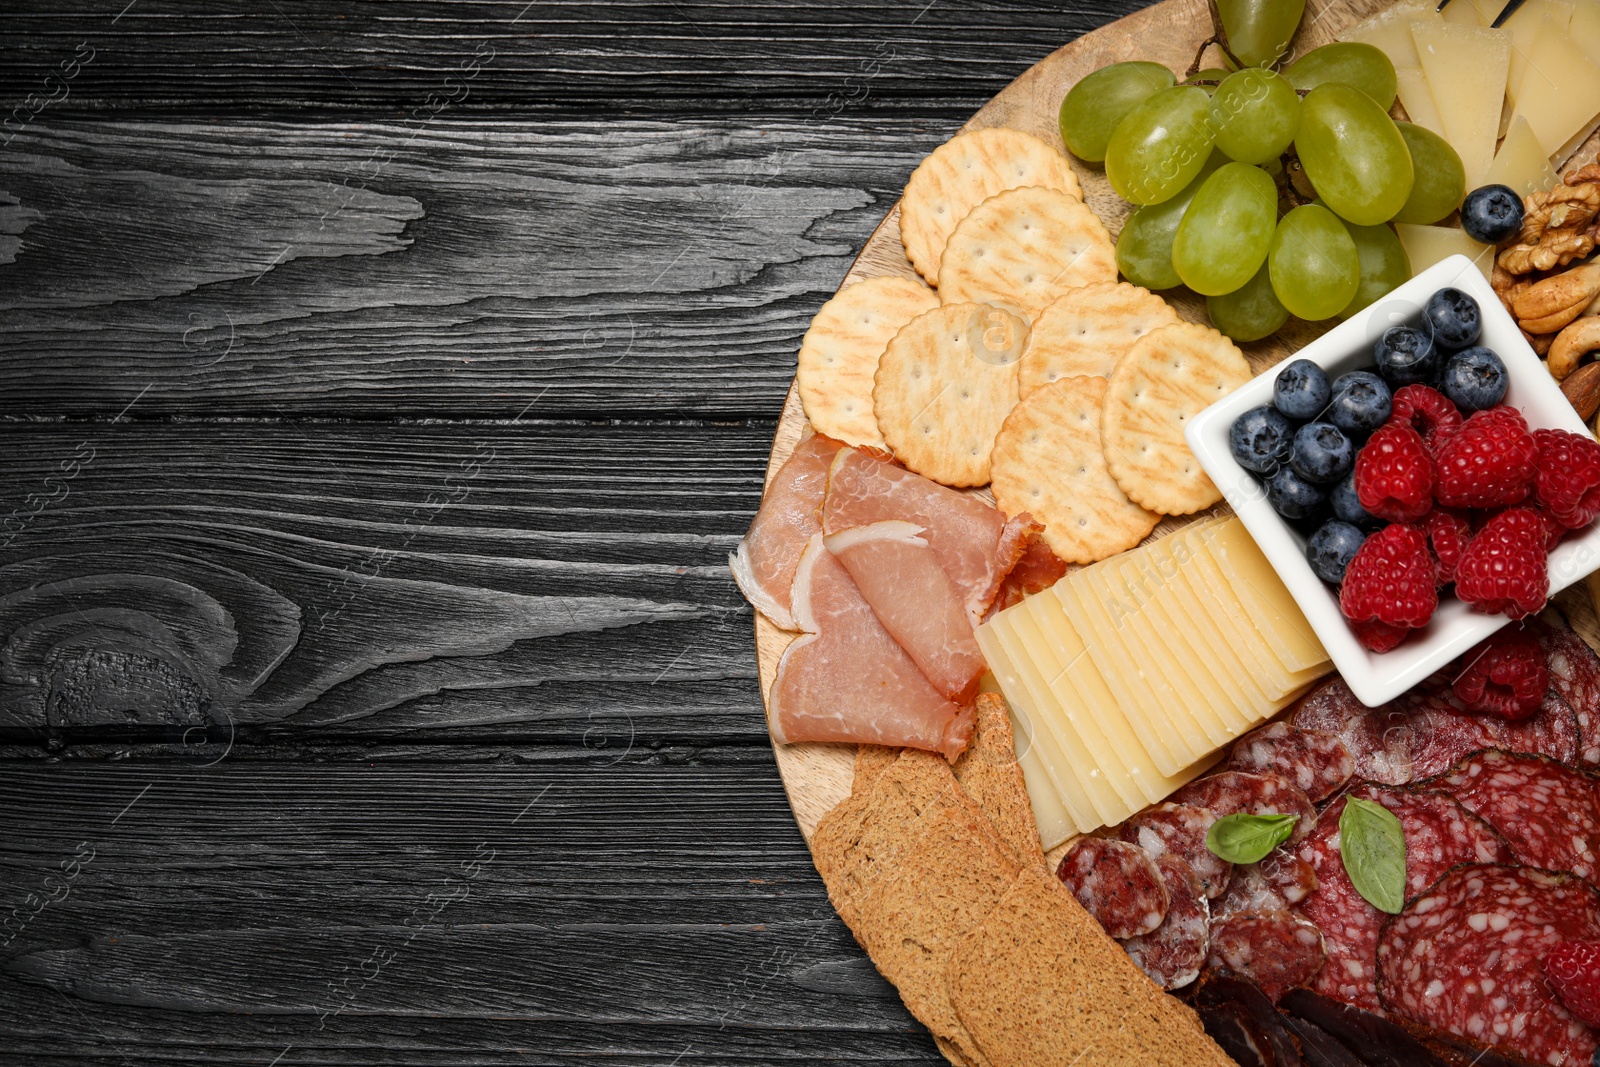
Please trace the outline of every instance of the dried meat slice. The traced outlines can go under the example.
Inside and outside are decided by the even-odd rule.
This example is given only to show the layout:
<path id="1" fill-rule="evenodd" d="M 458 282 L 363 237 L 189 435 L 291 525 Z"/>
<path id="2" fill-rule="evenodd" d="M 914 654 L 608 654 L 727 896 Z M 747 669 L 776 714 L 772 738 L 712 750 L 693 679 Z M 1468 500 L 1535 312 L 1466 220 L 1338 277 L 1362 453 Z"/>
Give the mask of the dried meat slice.
<path id="1" fill-rule="evenodd" d="M 1169 896 L 1164 877 L 1142 850 L 1135 846 L 1114 839 L 1086 837 L 1077 841 L 1063 858 L 1056 875 L 1112 938 L 1125 939 L 1150 933 L 1159 927 L 1169 908 Z"/>
<path id="2" fill-rule="evenodd" d="M 1206 833 L 1218 815 L 1210 809 L 1185 804 L 1162 803 L 1142 811 L 1121 824 L 1117 833 L 1120 840 L 1139 845 L 1153 860 L 1169 855 L 1185 860 L 1199 880 L 1204 895 L 1209 899 L 1219 898 L 1228 887 L 1233 865 L 1212 853 L 1205 844 Z"/>
<path id="3" fill-rule="evenodd" d="M 898 520 L 887 520 L 824 536 L 824 545 L 845 568 L 879 620 L 945 698 L 964 705 L 972 700 L 987 666 L 962 603 L 961 596 L 940 567 L 919 526 Z"/>
<path id="4" fill-rule="evenodd" d="M 1318 876 L 1311 865 L 1284 847 L 1279 847 L 1260 862 L 1235 866 L 1233 877 L 1225 894 L 1212 905 L 1213 918 L 1218 920 L 1244 914 L 1261 914 L 1286 911 L 1310 896 L 1318 888 Z"/>
<path id="5" fill-rule="evenodd" d="M 986 618 L 1020 602 L 1027 596 L 1047 589 L 1066 574 L 1067 566 L 1050 548 L 1042 538 L 1035 533 L 1015 565 L 1005 577 L 999 591 L 987 611 Z"/>
<path id="6" fill-rule="evenodd" d="M 1206 958 L 1209 944 L 1209 909 L 1198 880 L 1189 864 L 1169 853 L 1152 861 L 1163 878 L 1168 891 L 1169 903 L 1166 914 L 1160 925 L 1150 933 L 1123 941 L 1123 946 L 1135 963 L 1154 981 L 1164 989 L 1170 990 L 1187 986 L 1197 978 Z"/>
<path id="7" fill-rule="evenodd" d="M 1318 730 L 1305 729 L 1281 721 L 1269 724 L 1246 735 L 1235 742 L 1227 766 L 1231 770 L 1274 773 L 1289 779 L 1301 788 L 1314 803 L 1334 794 L 1349 781 L 1354 772 L 1354 760 L 1344 742 L 1334 734 Z"/>
<path id="8" fill-rule="evenodd" d="M 953 762 L 969 744 L 974 726 L 972 708 L 962 709 L 944 698 L 882 625 L 841 564 L 825 549 L 820 532 L 807 545 L 796 575 L 793 602 L 795 620 L 806 632 L 790 644 L 780 659 L 768 700 L 770 728 L 779 743 L 810 741 L 851 742 L 907 747 L 939 752 Z"/>
<path id="9" fill-rule="evenodd" d="M 821 511 L 828 482 L 828 471 L 843 443 L 816 433 L 799 443 L 768 485 L 751 527 L 729 558 L 729 565 L 739 589 L 750 603 L 783 630 L 796 630 L 791 601 L 793 582 L 801 556 L 810 538 L 821 530 Z"/>
<path id="10" fill-rule="evenodd" d="M 1288 841 L 1293 844 L 1307 836 L 1316 820 L 1316 811 L 1304 791 L 1288 779 L 1276 774 L 1235 771 L 1225 771 L 1197 779 L 1171 795 L 1170 802 L 1209 808 L 1218 818 L 1237 813 L 1256 814 L 1292 814 L 1300 816 Z"/>
<path id="11" fill-rule="evenodd" d="M 1432 783 L 1503 834 L 1518 860 L 1531 866 L 1570 872 L 1594 882 L 1600 869 L 1600 803 L 1596 796 L 1596 779 L 1579 770 L 1543 757 L 1489 750 L 1471 756 Z"/>
<path id="12" fill-rule="evenodd" d="M 1406 716 L 1392 705 L 1369 708 L 1360 701 L 1341 678 L 1334 677 L 1320 684 L 1300 699 L 1293 708 L 1290 720 L 1295 727 L 1335 735 L 1342 741 L 1353 758 L 1355 777 L 1385 784 L 1403 784 L 1412 777 Z"/>
<path id="13" fill-rule="evenodd" d="M 893 518 L 919 526 L 944 571 L 960 592 L 972 625 L 979 625 L 1006 577 L 1028 549 L 1042 527 L 1025 514 L 1008 521 L 1004 514 L 970 494 L 956 491 L 855 447 L 839 450 L 828 473 L 828 485 L 822 511 L 823 530 L 829 534 Z"/>
<path id="14" fill-rule="evenodd" d="M 1242 913 L 1213 923 L 1210 930 L 1209 964 L 1253 980 L 1274 1003 L 1290 989 L 1308 984 L 1323 964 L 1324 954 L 1322 935 L 1314 925 L 1286 911 L 1273 911 L 1261 913 Z"/>
<path id="15" fill-rule="evenodd" d="M 1584 764 L 1600 764 L 1600 658 L 1584 639 L 1566 626 L 1537 624 L 1535 630 L 1546 657 L 1553 687 L 1574 711 L 1580 735 L 1579 758 Z"/>
<path id="16" fill-rule="evenodd" d="M 1574 875 L 1503 865 L 1468 865 L 1452 869 L 1383 926 L 1377 950 L 1379 996 L 1386 1010 L 1413 1022 L 1480 1043 L 1505 1047 L 1534 1062 L 1564 1065 L 1588 1064 L 1600 1045 L 1595 1032 L 1571 1016 L 1557 998 L 1550 995 L 1541 962 L 1558 941 L 1600 939 L 1600 892 Z"/>
<path id="17" fill-rule="evenodd" d="M 1318 887 L 1301 905 L 1298 913 L 1316 925 L 1323 933 L 1328 960 L 1310 987 L 1329 998 L 1371 1011 L 1381 1011 L 1376 988 L 1376 946 L 1385 915 L 1359 895 L 1344 868 L 1338 825 L 1350 795 L 1377 803 L 1394 813 L 1401 823 L 1406 849 L 1406 898 L 1416 896 L 1456 864 L 1511 861 L 1512 853 L 1502 836 L 1450 796 L 1440 791 L 1380 786 L 1368 783 L 1357 786 L 1323 810 L 1312 834 L 1300 847 L 1299 854 L 1316 872 Z"/>

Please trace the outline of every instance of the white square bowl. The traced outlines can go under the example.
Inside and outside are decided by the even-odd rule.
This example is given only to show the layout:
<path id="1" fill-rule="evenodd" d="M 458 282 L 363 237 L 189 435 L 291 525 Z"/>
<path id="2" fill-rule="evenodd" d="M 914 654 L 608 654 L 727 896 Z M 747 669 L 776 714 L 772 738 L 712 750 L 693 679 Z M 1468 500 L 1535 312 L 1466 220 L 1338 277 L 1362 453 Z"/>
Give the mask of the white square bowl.
<path id="1" fill-rule="evenodd" d="M 1268 370 L 1193 418 L 1185 431 L 1188 444 L 1290 591 L 1347 684 L 1362 702 L 1372 707 L 1394 699 L 1506 624 L 1506 617 L 1474 613 L 1452 595 L 1443 597 L 1431 624 L 1388 653 L 1372 653 L 1359 644 L 1340 610 L 1337 592 L 1317 578 L 1305 557 L 1306 538 L 1281 519 L 1268 503 L 1262 483 L 1233 459 L 1229 444 L 1230 427 L 1246 411 L 1272 402 L 1273 383 L 1281 366 Z M 1519 409 L 1531 428 L 1559 428 L 1587 435 L 1586 427 L 1478 269 L 1465 255 L 1455 255 L 1433 266 L 1293 355 L 1324 367 L 1331 379 L 1357 369 L 1374 369 L 1373 343 L 1391 326 L 1418 324 L 1427 299 L 1440 288 L 1455 287 L 1475 297 L 1481 309 L 1481 344 L 1497 352 L 1508 370 L 1509 386 L 1505 401 Z M 1600 567 L 1600 527 L 1600 522 L 1564 542 L 1549 556 L 1551 596 Z"/>

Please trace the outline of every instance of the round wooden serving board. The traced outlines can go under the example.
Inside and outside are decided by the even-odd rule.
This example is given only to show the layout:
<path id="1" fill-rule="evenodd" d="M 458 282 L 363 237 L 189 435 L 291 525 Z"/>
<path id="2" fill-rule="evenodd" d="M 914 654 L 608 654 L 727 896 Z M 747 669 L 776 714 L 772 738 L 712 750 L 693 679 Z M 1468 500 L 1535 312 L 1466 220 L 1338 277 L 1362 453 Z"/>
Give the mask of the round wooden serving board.
<path id="1" fill-rule="evenodd" d="M 1212 33 L 1206 0 L 1164 0 L 1070 42 L 1022 74 L 969 120 L 962 130 L 1007 126 L 1039 136 L 1066 154 L 1058 126 L 1058 108 L 1068 89 L 1088 73 L 1114 62 L 1137 59 L 1163 63 L 1183 78 L 1199 44 Z M 798 823 L 808 843 L 820 818 L 849 795 L 855 745 L 811 743 L 775 744 L 777 764 Z M 1342 29 L 1390 5 L 1393 0 L 1309 0 L 1302 25 L 1293 42 L 1291 55 L 1331 42 Z M 871 277 L 893 275 L 919 278 L 902 251 L 898 202 L 873 232 L 840 287 Z M 1102 171 L 1067 156 L 1082 185 L 1084 198 L 1115 238 L 1131 208 L 1110 187 Z M 1293 320 L 1274 337 L 1242 347 L 1256 372 L 1282 360 L 1328 328 Z M 797 635 L 778 628 L 757 611 L 755 625 L 762 695 L 767 700 L 780 656 Z M 766 477 L 770 480 L 795 447 L 806 424 L 797 389 L 791 385 L 776 432 Z M 1183 288 L 1162 294 L 1185 319 L 1206 323 L 1203 299 Z M 1164 520 L 1151 537 L 1159 537 L 1200 516 Z M 1204 65 L 1216 65 L 1214 49 Z M 1224 504 L 1207 514 L 1227 510 Z"/>

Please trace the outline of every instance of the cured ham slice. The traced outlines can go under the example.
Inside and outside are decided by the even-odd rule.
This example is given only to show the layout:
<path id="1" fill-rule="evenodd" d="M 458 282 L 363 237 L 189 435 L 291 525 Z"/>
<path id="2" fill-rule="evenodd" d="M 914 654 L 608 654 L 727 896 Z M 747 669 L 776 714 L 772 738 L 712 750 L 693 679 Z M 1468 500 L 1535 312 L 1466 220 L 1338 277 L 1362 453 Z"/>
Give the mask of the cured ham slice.
<path id="1" fill-rule="evenodd" d="M 987 610 L 986 619 L 999 611 L 1022 602 L 1025 597 L 1047 589 L 1066 574 L 1067 566 L 1049 547 L 1041 537 L 1034 536 L 1029 541 L 1023 553 L 1004 579 L 998 593 Z"/>
<path id="2" fill-rule="evenodd" d="M 986 666 L 960 595 L 939 564 L 920 527 L 905 521 L 887 520 L 825 536 L 824 543 L 830 553 L 843 565 L 883 626 L 905 650 L 927 678 L 946 698 L 964 705 L 972 700 Z"/>
<path id="3" fill-rule="evenodd" d="M 769 696 L 770 728 L 779 743 L 810 741 L 868 743 L 936 751 L 953 762 L 969 744 L 974 725 L 972 708 L 962 709 L 942 696 L 880 622 L 844 567 L 826 548 L 819 533 L 807 543 L 797 568 L 791 600 L 795 622 L 805 631 L 782 655 Z"/>
<path id="4" fill-rule="evenodd" d="M 821 530 L 820 512 L 827 486 L 829 466 L 844 444 L 817 433 L 799 443 L 768 486 L 752 525 L 728 561 L 738 587 L 749 602 L 779 627 L 788 630 L 798 629 L 791 610 L 791 592 L 800 557 L 811 537 Z"/>
<path id="5" fill-rule="evenodd" d="M 829 473 L 827 491 L 823 506 L 823 531 L 831 534 L 885 520 L 898 519 L 918 525 L 942 568 L 960 593 L 971 625 L 979 625 L 1009 572 L 1028 549 L 1042 527 L 1025 514 L 1008 521 L 1001 512 L 973 496 L 949 488 L 858 449 L 846 448 L 836 453 Z"/>

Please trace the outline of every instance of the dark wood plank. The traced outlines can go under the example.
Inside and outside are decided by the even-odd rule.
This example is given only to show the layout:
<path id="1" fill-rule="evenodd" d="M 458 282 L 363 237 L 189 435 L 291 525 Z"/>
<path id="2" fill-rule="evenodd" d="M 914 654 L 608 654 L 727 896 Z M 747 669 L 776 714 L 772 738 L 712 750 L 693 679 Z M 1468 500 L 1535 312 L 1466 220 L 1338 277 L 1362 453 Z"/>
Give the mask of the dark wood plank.
<path id="1" fill-rule="evenodd" d="M 28 114 L 30 93 L 49 110 L 83 113 L 120 109 L 216 112 L 368 110 L 425 121 L 432 108 L 502 114 L 741 114 L 754 108 L 803 115 L 849 107 L 897 116 L 966 117 L 1029 65 L 1077 35 L 1135 9 L 1137 0 L 1068 4 L 1015 3 L 1008 0 L 886 0 L 857 4 L 677 0 L 619 3 L 457 0 L 368 4 L 280 0 L 252 8 L 205 0 L 174 9 L 149 0 L 55 4 L 32 1 L 8 6 L 7 33 L 0 43 L 0 99 Z"/>
<path id="2" fill-rule="evenodd" d="M 470 1062 L 763 1063 L 805 1060 L 936 1063 L 937 1056 L 832 913 L 777 783 L 769 752 L 752 749 L 756 764 L 714 760 L 690 767 L 564 765 L 524 751 L 492 765 L 461 765 L 448 753 L 308 763 L 245 759 L 197 769 L 163 761 L 1 763 L 0 822 L 8 828 L 0 873 L 6 915 L 0 959 L 0 1049 L 31 1064 L 113 1056 L 123 1062 L 271 1063 L 372 1062 L 423 1064 Z"/>
<path id="3" fill-rule="evenodd" d="M 0 416 L 153 414 L 514 417 L 535 403 L 534 416 L 776 418 L 804 329 L 922 157 L 956 127 L 901 119 L 866 122 L 841 116 L 828 122 L 616 121 L 604 125 L 443 122 L 422 132 L 395 125 L 212 123 L 34 123 L 0 154 L 0 188 L 14 198 L 21 249 L 0 270 Z"/>
<path id="4" fill-rule="evenodd" d="M 571 745 L 580 754 L 686 743 L 764 743 L 749 610 L 733 587 L 725 561 L 757 504 L 771 426 L 601 426 L 532 422 L 426 426 L 291 424 L 59 424 L 0 428 L 8 474 L 0 486 L 0 724 L 22 739 L 113 728 L 130 738 L 172 743 L 194 727 L 215 726 L 211 740 L 293 737 L 316 727 L 324 740 L 401 734 Z"/>

